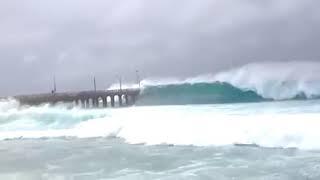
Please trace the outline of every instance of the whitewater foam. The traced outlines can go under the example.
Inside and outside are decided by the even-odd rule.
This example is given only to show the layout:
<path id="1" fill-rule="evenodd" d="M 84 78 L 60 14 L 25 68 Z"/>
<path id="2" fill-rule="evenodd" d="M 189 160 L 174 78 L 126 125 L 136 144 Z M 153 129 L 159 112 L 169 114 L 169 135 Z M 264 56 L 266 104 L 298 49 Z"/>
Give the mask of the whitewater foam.
<path id="1" fill-rule="evenodd" d="M 320 137 L 320 132 L 317 128 L 320 126 L 319 101 L 306 101 L 296 102 L 292 101 L 290 102 L 278 102 L 243 104 L 221 105 L 200 105 L 178 106 L 138 107 L 119 109 L 82 110 L 77 108 L 69 110 L 61 107 L 48 107 L 46 106 L 31 108 L 26 107 L 17 111 L 16 108 L 9 110 L 1 110 L 0 115 L 0 139 L 27 138 L 77 137 L 77 138 L 100 137 L 106 137 L 110 136 L 122 138 L 127 142 L 132 144 L 143 143 L 148 145 L 163 144 L 207 146 L 219 146 L 235 144 L 255 144 L 266 147 L 294 147 L 304 149 L 320 149 L 320 144 L 318 140 Z M 9 111 L 15 117 L 19 117 L 15 119 L 11 119 L 6 115 Z M 48 123 L 48 116 L 55 120 Z"/>
<path id="2" fill-rule="evenodd" d="M 265 63 L 255 63 L 246 65 L 242 67 L 230 70 L 230 71 L 219 73 L 215 75 L 214 80 L 223 82 L 227 82 L 233 85 L 242 89 L 248 89 L 253 90 L 265 98 L 271 98 L 276 100 L 289 99 L 293 98 L 298 95 L 303 94 L 308 98 L 312 98 L 320 96 L 320 63 L 312 62 L 279 62 L 275 63 L 269 62 Z"/>

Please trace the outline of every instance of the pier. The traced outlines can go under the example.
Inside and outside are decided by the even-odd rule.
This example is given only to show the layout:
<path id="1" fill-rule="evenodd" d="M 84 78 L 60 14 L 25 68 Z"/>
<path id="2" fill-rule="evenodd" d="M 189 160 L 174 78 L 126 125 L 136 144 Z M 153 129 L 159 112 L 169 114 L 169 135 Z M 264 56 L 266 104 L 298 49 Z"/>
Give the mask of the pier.
<path id="1" fill-rule="evenodd" d="M 75 106 L 78 106 L 84 108 L 97 108 L 118 107 L 122 107 L 129 106 L 133 105 L 136 101 L 140 93 L 140 89 L 120 89 L 116 90 L 100 90 L 75 92 L 63 93 L 58 93 L 54 92 L 45 94 L 27 95 L 14 96 L 13 98 L 19 101 L 23 105 L 32 105 L 51 104 L 53 105 L 59 103 L 71 103 Z"/>
<path id="2" fill-rule="evenodd" d="M 97 90 L 97 85 L 95 75 L 93 78 L 93 90 L 89 91 L 69 92 L 57 92 L 56 76 L 53 76 L 53 88 L 51 93 L 38 94 L 28 95 L 21 95 L 10 97 L 18 101 L 22 105 L 26 105 L 35 106 L 43 104 L 47 104 L 54 105 L 58 103 L 67 103 L 77 107 L 87 108 L 96 108 L 119 107 L 124 107 L 134 105 L 140 93 L 140 88 L 141 86 L 139 72 L 140 71 L 136 70 L 136 75 L 138 88 L 122 89 L 122 78 L 123 77 L 119 76 L 119 89 L 109 90 Z M 9 97 L 0 97 L 0 100 L 5 99 L 9 99 Z"/>

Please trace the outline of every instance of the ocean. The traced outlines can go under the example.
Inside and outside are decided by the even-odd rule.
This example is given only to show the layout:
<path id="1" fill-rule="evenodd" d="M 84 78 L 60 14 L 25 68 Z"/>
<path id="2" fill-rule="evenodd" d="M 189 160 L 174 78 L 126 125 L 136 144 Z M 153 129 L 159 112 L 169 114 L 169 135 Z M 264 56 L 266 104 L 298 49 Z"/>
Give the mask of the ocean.
<path id="1" fill-rule="evenodd" d="M 299 69 L 299 75 L 294 73 L 300 65 L 284 67 L 280 65 L 268 73 L 262 73 L 259 68 L 267 68 L 268 64 L 259 65 L 253 64 L 218 74 L 201 76 L 184 80 L 169 79 L 163 80 L 145 80 L 138 100 L 134 106 L 125 108 L 93 109 L 81 109 L 70 104 L 44 105 L 33 107 L 21 105 L 13 99 L 0 102 L 0 179 L 10 180 L 15 179 L 29 180 L 46 179 L 54 180 L 139 179 L 164 179 L 253 179 L 289 179 L 320 179 L 320 93 L 319 76 L 315 76 L 316 66 L 309 67 L 308 71 L 303 72 Z M 275 72 L 283 68 L 281 74 Z"/>

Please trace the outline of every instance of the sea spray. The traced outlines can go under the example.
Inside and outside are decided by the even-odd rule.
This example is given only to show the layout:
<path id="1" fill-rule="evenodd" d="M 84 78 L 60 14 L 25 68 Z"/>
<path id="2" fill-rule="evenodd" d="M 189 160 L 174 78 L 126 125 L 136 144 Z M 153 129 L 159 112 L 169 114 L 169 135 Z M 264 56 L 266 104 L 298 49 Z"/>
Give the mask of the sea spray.
<path id="1" fill-rule="evenodd" d="M 216 81 L 231 83 L 230 84 L 241 89 L 248 90 L 253 90 L 258 94 L 265 98 L 271 98 L 275 100 L 292 99 L 292 98 L 303 97 L 310 99 L 314 98 L 318 98 L 320 95 L 320 63 L 314 62 L 267 62 L 263 63 L 254 63 L 250 64 L 237 68 L 227 71 L 216 74 L 213 79 Z"/>
<path id="2" fill-rule="evenodd" d="M 246 104 L 199 105 L 134 107 L 129 108 L 111 109 L 85 110 L 75 108 L 71 109 L 60 107 L 41 106 L 37 107 L 28 107 L 18 110 L 16 106 L 9 110 L 1 111 L 0 114 L 1 123 L 0 128 L 0 139 L 29 138 L 40 138 L 44 137 L 48 138 L 69 137 L 81 138 L 96 137 L 107 137 L 109 136 L 123 138 L 125 142 L 132 144 L 143 143 L 148 145 L 163 144 L 204 146 L 220 146 L 236 144 L 254 144 L 265 147 L 292 147 L 304 149 L 320 149 L 320 144 L 317 140 L 320 136 L 318 128 L 320 126 L 319 101 L 316 100 L 312 101 L 299 101 L 265 102 Z M 20 118 L 12 119 L 13 115 Z"/>
<path id="3" fill-rule="evenodd" d="M 92 119 L 101 117 L 105 117 L 105 113 L 101 111 L 97 110 L 88 111 L 82 110 L 78 108 L 74 108 L 70 109 L 67 104 L 61 104 L 53 106 L 46 104 L 39 106 L 21 106 L 16 100 L 10 99 L 9 100 L 0 102 L 0 130 L 3 131 L 28 130 L 40 130 L 59 129 L 63 129 L 72 127 L 80 122 L 85 121 Z"/>

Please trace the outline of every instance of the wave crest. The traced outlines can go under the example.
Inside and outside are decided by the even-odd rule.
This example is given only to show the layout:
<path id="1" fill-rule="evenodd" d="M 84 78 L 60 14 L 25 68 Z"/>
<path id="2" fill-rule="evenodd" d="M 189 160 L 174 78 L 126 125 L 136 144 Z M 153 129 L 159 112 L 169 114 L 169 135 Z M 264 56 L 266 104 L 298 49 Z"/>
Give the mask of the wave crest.
<path id="1" fill-rule="evenodd" d="M 215 74 L 208 74 L 181 80 L 173 78 L 161 79 L 147 79 L 142 81 L 143 89 L 142 94 L 142 99 L 139 104 L 150 105 L 167 104 L 196 104 L 219 103 L 254 102 L 269 100 L 307 99 L 314 99 L 320 97 L 320 63 L 314 62 L 268 62 L 264 63 L 256 63 L 250 64 L 237 68 Z"/>
<path id="2" fill-rule="evenodd" d="M 318 98 L 320 94 L 320 63 L 312 62 L 292 62 L 272 63 L 259 63 L 249 64 L 239 68 L 224 72 L 219 73 L 214 76 L 214 80 L 229 83 L 241 89 L 249 90 L 253 90 L 258 94 L 265 98 L 271 98 L 275 100 L 279 100 L 290 99 L 294 98 L 298 96 L 304 96 L 310 99 L 314 98 Z"/>
<path id="3" fill-rule="evenodd" d="M 145 87 L 138 99 L 137 105 L 170 105 L 193 104 L 202 104 L 225 103 L 250 102 L 255 102 L 267 100 L 257 94 L 253 91 L 249 90 L 245 91 L 235 87 L 227 83 L 214 82 L 216 83 L 198 83 L 192 84 L 188 83 L 182 84 L 177 84 L 157 86 L 149 86 Z"/>

